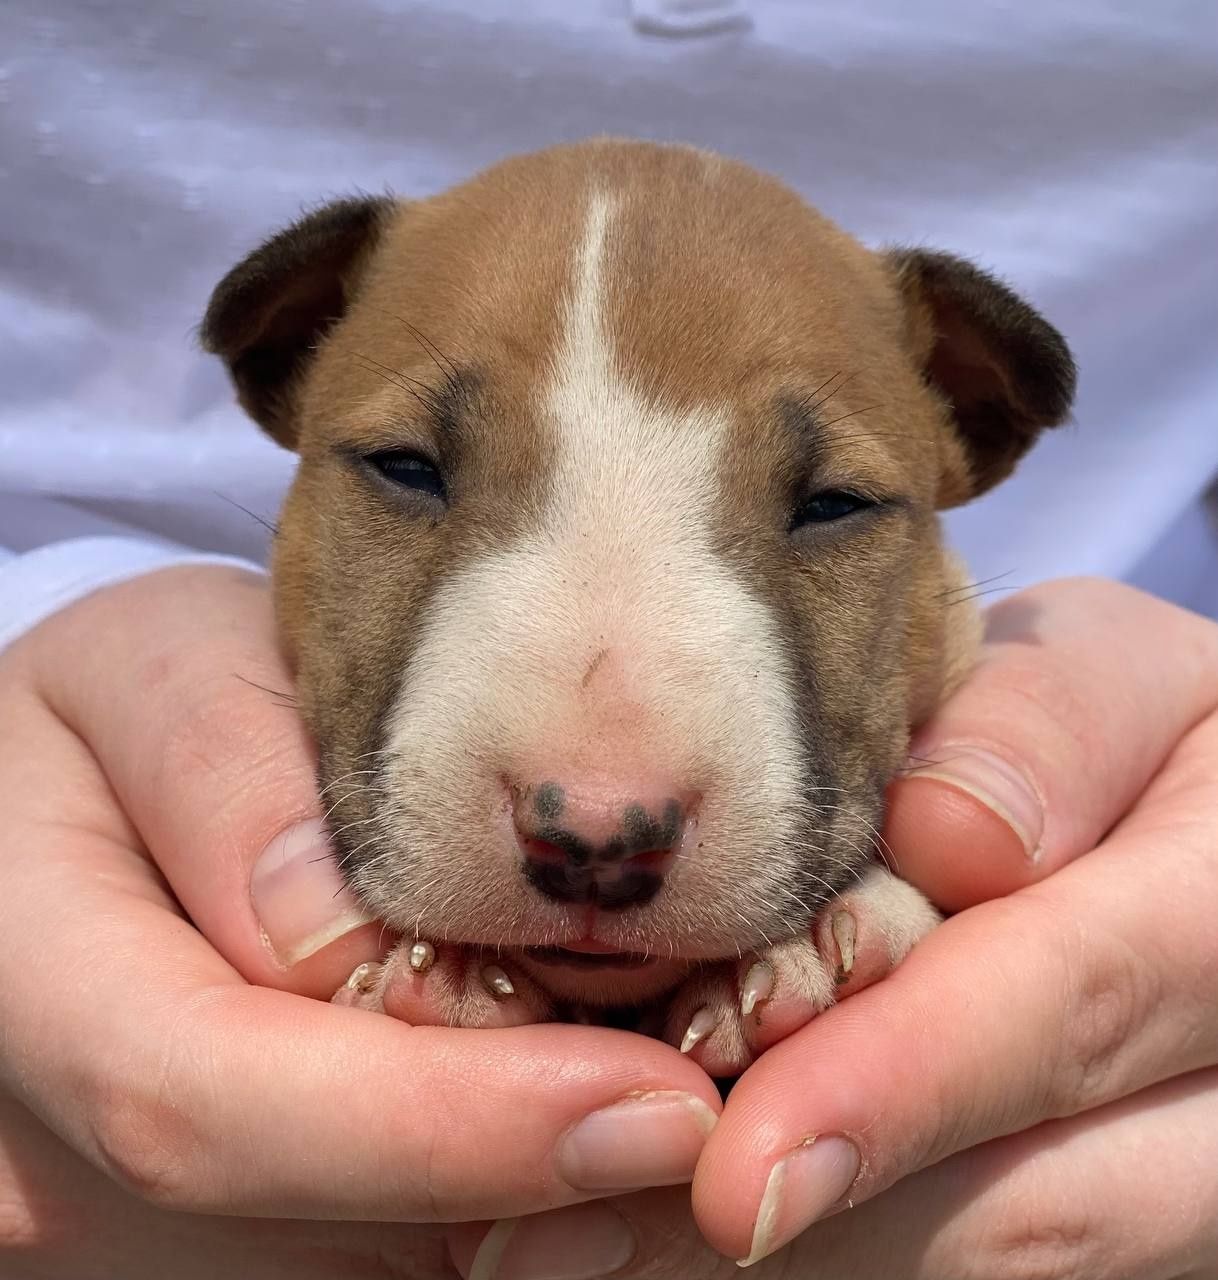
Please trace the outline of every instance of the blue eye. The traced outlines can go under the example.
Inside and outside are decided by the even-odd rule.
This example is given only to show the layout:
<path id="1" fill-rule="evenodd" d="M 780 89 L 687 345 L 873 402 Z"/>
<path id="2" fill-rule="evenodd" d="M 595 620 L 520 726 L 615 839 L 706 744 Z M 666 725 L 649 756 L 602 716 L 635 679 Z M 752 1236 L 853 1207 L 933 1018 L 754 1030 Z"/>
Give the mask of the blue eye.
<path id="1" fill-rule="evenodd" d="M 446 498 L 446 487 L 440 471 L 434 464 L 420 454 L 404 450 L 389 450 L 370 455 L 366 460 L 387 479 L 402 487 L 442 499 Z"/>
<path id="2" fill-rule="evenodd" d="M 795 530 L 805 525 L 827 523 L 840 520 L 861 510 L 873 507 L 877 504 L 869 499 L 845 490 L 829 490 L 814 495 L 798 506 L 794 512 L 791 528 Z"/>

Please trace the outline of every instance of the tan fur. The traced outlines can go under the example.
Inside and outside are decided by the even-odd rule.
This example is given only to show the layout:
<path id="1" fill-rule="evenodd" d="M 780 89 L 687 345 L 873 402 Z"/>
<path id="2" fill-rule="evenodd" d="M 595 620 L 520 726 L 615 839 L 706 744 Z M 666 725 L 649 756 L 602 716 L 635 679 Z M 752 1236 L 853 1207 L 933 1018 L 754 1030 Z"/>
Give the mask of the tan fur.
<path id="1" fill-rule="evenodd" d="M 969 629 L 966 609 L 945 610 L 936 600 L 949 586 L 932 513 L 946 470 L 960 469 L 960 450 L 903 343 L 905 315 L 885 264 L 769 178 L 691 150 L 595 142 L 547 153 L 511 160 L 450 193 L 401 207 L 375 255 L 375 266 L 340 329 L 319 351 L 301 399 L 301 471 L 282 521 L 275 557 L 281 616 L 291 649 L 311 652 L 322 689 L 308 700 L 352 719 L 361 713 L 339 691 L 353 682 L 376 687 L 405 661 L 409 622 L 434 573 L 437 539 L 422 531 L 397 553 L 401 570 L 379 574 L 364 530 L 379 518 L 353 482 L 337 473 L 326 451 L 337 437 L 373 446 L 403 437 L 399 425 L 416 416 L 409 382 L 435 384 L 436 361 L 412 330 L 452 362 L 484 369 L 489 391 L 483 411 L 498 424 L 482 441 L 487 455 L 465 498 L 472 508 L 462 530 L 445 541 L 445 570 L 528 518 L 527 506 L 504 506 L 478 479 L 526 496 L 537 470 L 538 427 L 524 411 L 556 343 L 556 301 L 567 289 L 568 254 L 586 191 L 599 186 L 623 198 L 626 212 L 615 237 L 613 330 L 623 364 L 645 395 L 677 408 L 724 399 L 738 408 L 741 439 L 725 489 L 728 529 L 773 517 L 757 500 L 774 501 L 771 461 L 781 447 L 770 404 L 786 385 L 810 393 L 823 386 L 834 471 L 908 495 L 917 505 L 916 532 L 807 570 L 805 599 L 840 630 L 842 643 L 817 647 L 826 687 L 849 690 L 880 673 L 831 667 L 836 652 L 868 652 L 876 601 L 899 563 L 903 631 L 895 631 L 883 705 L 891 720 L 861 746 L 867 768 L 879 749 L 889 767 L 899 762 L 901 728 L 927 715 L 942 690 L 946 628 Z M 335 651 L 324 638 L 328 596 L 354 572 L 359 615 L 340 605 L 342 624 L 378 630 Z M 362 543 L 360 555 L 334 563 L 316 557 L 311 526 L 325 509 L 345 544 Z M 776 573 L 773 562 L 742 552 L 743 568 L 762 584 Z M 858 714 L 848 693 L 835 720 Z M 377 670 L 367 670 L 358 658 L 376 651 Z"/>

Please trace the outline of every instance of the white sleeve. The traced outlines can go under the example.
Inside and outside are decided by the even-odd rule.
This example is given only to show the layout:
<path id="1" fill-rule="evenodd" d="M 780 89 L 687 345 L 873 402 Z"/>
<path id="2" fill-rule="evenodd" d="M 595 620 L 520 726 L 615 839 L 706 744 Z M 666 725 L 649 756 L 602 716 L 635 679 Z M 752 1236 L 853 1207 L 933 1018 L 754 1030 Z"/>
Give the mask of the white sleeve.
<path id="1" fill-rule="evenodd" d="M 0 649 L 50 615 L 96 590 L 162 568 L 185 564 L 211 564 L 228 565 L 259 573 L 264 569 L 252 562 L 234 557 L 196 552 L 166 543 L 132 537 L 104 536 L 75 538 L 45 545 L 19 555 L 0 547 Z"/>

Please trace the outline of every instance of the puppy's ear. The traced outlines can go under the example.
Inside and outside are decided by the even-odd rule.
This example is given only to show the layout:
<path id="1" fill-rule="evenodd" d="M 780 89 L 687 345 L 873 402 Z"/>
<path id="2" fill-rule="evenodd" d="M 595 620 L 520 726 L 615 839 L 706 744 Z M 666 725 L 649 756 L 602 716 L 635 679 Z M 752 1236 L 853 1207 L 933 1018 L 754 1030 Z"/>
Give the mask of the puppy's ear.
<path id="1" fill-rule="evenodd" d="M 948 449 L 939 505 L 952 506 L 985 491 L 1009 475 L 1043 428 L 1059 425 L 1069 413 L 1076 385 L 1075 364 L 1060 333 L 1005 285 L 968 262 L 948 254 L 916 250 L 891 250 L 887 255 L 907 307 L 910 340 L 928 384 L 943 398 L 953 419 L 959 446 Z"/>
<path id="2" fill-rule="evenodd" d="M 320 208 L 265 242 L 227 274 L 213 293 L 200 331 L 203 346 L 226 362 L 243 407 L 277 442 L 291 449 L 296 446 L 298 397 L 302 376 L 321 337 L 346 312 L 372 251 L 398 204 L 387 197 L 340 200 Z"/>

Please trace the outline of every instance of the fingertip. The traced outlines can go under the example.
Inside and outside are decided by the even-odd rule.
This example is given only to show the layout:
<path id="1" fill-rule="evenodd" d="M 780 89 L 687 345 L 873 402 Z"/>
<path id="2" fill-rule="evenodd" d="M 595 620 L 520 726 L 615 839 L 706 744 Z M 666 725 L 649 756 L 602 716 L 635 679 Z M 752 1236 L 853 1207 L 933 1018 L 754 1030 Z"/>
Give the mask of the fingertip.
<path id="1" fill-rule="evenodd" d="M 382 958 L 394 939 L 368 914 L 349 889 L 336 863 L 326 825 L 319 818 L 308 818 L 291 825 L 268 841 L 250 870 L 249 899 L 261 944 L 260 964 L 245 977 L 294 993 L 328 999 L 357 965 Z"/>
<path id="2" fill-rule="evenodd" d="M 700 1160 L 692 1188 L 692 1208 L 702 1234 L 719 1253 L 734 1259 L 752 1258 L 758 1245 L 758 1223 L 775 1168 L 784 1157 L 825 1135 L 845 1135 L 860 1149 L 865 1173 L 873 1154 L 875 1110 L 902 1079 L 918 1079 L 920 1068 L 908 1050 L 874 1031 L 890 1023 L 883 1011 L 887 980 L 821 1014 L 813 1023 L 763 1054 L 737 1083 Z M 865 1050 L 848 1057 L 842 1052 L 862 1044 Z M 864 1186 L 858 1192 L 859 1203 L 870 1194 Z"/>
<path id="3" fill-rule="evenodd" d="M 942 778 L 913 775 L 895 782 L 890 789 L 884 835 L 893 855 L 894 869 L 946 912 L 955 912 L 1010 893 L 1044 877 L 1047 866 L 1028 857 L 1025 842 L 1007 818 L 966 789 Z"/>

